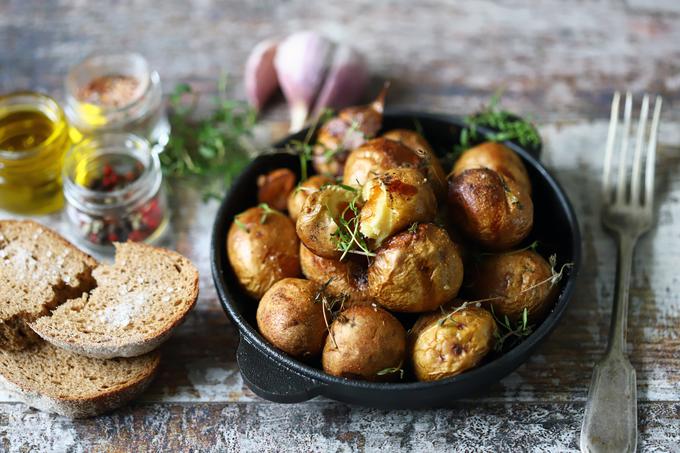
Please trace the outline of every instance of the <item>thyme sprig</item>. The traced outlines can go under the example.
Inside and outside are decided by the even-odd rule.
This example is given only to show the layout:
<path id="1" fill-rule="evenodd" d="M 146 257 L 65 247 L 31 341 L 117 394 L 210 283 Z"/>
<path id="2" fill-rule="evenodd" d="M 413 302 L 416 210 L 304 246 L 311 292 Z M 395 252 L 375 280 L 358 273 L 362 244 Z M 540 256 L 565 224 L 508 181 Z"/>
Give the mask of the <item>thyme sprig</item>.
<path id="1" fill-rule="evenodd" d="M 510 348 L 514 346 L 523 338 L 529 336 L 533 332 L 534 326 L 528 324 L 528 309 L 524 308 L 521 319 L 519 319 L 514 327 L 506 314 L 501 320 L 495 313 L 492 304 L 491 309 L 491 313 L 500 329 L 495 331 L 494 333 L 496 340 L 493 348 L 497 351 L 501 351 L 504 347 L 509 339 L 511 339 Z"/>
<path id="2" fill-rule="evenodd" d="M 270 214 L 275 214 L 276 212 L 275 210 L 270 207 L 267 203 L 261 203 L 257 206 L 263 210 L 263 212 L 260 218 L 260 224 L 264 224 Z"/>
<path id="3" fill-rule="evenodd" d="M 285 148 L 287 152 L 298 156 L 300 161 L 301 175 L 300 183 L 307 181 L 309 174 L 308 166 L 313 157 L 314 151 L 314 146 L 312 142 L 320 126 L 321 126 L 333 115 L 333 111 L 330 109 L 324 109 L 316 118 L 312 124 L 308 129 L 303 140 L 293 140 L 288 143 Z"/>
<path id="4" fill-rule="evenodd" d="M 336 349 L 339 348 L 330 328 L 330 324 L 338 317 L 339 313 L 343 312 L 345 302 L 349 299 L 348 295 L 344 294 L 334 297 L 329 294 L 327 290 L 333 280 L 331 276 L 319 289 L 316 293 L 313 299 L 314 304 L 322 303 L 324 322 L 330 338 L 333 342 Z M 329 315 L 331 318 L 329 321 Z"/>
<path id="5" fill-rule="evenodd" d="M 337 250 L 343 252 L 339 260 L 343 260 L 349 253 L 365 256 L 369 258 L 375 256 L 375 253 L 370 250 L 364 236 L 359 230 L 360 225 L 359 216 L 360 209 L 358 205 L 361 199 L 361 190 L 341 184 L 336 184 L 336 186 L 354 193 L 353 197 L 338 217 L 333 219 L 338 228 L 332 235 L 336 242 Z M 346 221 L 346 218 L 351 211 L 350 219 Z M 330 208 L 326 207 L 330 215 L 332 215 Z"/>
<path id="6" fill-rule="evenodd" d="M 402 380 L 404 379 L 405 371 L 403 367 L 403 362 L 396 367 L 391 367 L 383 369 L 377 372 L 376 375 L 381 376 L 389 375 L 392 374 L 399 373 L 399 379 Z"/>

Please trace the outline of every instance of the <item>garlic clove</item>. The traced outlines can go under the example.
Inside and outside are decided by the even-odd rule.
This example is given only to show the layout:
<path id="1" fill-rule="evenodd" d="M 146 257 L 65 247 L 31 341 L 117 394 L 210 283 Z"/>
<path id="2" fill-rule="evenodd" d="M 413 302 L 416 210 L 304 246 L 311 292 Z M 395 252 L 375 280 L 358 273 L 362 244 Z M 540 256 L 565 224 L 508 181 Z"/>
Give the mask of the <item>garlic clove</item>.
<path id="1" fill-rule="evenodd" d="M 356 103 L 360 99 L 366 88 L 369 78 L 364 59 L 358 52 L 349 46 L 340 43 L 336 48 L 323 85 L 315 103 L 314 112 L 316 116 L 326 108 L 340 109 Z"/>
<path id="2" fill-rule="evenodd" d="M 279 85 L 277 74 L 274 65 L 274 59 L 276 54 L 278 42 L 271 40 L 266 40 L 257 44 L 251 52 L 247 60 L 245 68 L 245 85 L 246 93 L 249 103 L 254 106 L 257 110 L 261 110 L 262 108 L 275 92 Z"/>
<path id="3" fill-rule="evenodd" d="M 328 66 L 333 54 L 334 44 L 329 40 L 317 33 L 310 31 L 303 31 L 292 34 L 279 44 L 274 60 L 274 65 L 277 73 L 280 86 L 289 105 L 291 123 L 290 127 L 291 131 L 300 130 L 304 125 L 314 100 L 324 81 L 327 72 Z"/>

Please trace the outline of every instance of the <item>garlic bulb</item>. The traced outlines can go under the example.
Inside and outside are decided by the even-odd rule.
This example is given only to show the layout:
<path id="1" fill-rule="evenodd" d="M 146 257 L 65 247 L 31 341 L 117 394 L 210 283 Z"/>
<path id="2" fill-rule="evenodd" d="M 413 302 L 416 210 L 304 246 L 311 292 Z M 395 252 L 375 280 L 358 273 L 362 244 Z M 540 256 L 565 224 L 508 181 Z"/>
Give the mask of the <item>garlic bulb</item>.
<path id="1" fill-rule="evenodd" d="M 273 40 L 265 40 L 256 45 L 252 51 L 246 63 L 245 72 L 245 87 L 248 100 L 257 110 L 261 110 L 267 100 L 271 97 L 278 88 L 278 79 L 274 65 L 274 59 L 277 48 L 277 42 Z"/>
<path id="2" fill-rule="evenodd" d="M 369 77 L 363 57 L 357 51 L 346 45 L 339 44 L 336 48 L 322 88 L 316 100 L 314 111 L 315 115 L 320 114 L 325 107 L 342 108 L 355 104 L 361 97 L 369 81 Z"/>

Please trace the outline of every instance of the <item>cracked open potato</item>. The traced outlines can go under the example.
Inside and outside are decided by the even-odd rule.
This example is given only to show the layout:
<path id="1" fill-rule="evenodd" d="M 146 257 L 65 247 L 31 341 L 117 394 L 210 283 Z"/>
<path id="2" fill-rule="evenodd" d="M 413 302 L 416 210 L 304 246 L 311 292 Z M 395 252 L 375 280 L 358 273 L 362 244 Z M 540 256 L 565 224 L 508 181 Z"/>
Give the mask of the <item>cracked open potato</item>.
<path id="1" fill-rule="evenodd" d="M 452 172 L 454 176 L 461 174 L 465 170 L 476 168 L 487 168 L 495 171 L 506 179 L 514 180 L 530 197 L 531 193 L 531 185 L 526 168 L 520 157 L 513 151 L 501 143 L 493 142 L 485 142 L 467 150 L 459 157 L 454 166 Z"/>
<path id="2" fill-rule="evenodd" d="M 348 156 L 343 175 L 343 183 L 350 186 L 359 187 L 363 186 L 369 179 L 391 169 L 404 166 L 409 166 L 417 168 L 422 159 L 417 153 L 407 146 L 399 142 L 381 137 L 369 141 L 352 151 Z"/>
<path id="3" fill-rule="evenodd" d="M 324 314 L 324 305 L 315 299 L 320 290 L 320 285 L 308 280 L 296 278 L 287 278 L 277 282 L 264 294 L 258 306 L 256 317 L 258 328 L 263 337 L 277 348 L 294 357 L 306 360 L 318 356 L 322 351 L 327 332 Z"/>
<path id="4" fill-rule="evenodd" d="M 338 246 L 337 232 L 340 227 L 340 218 L 348 221 L 355 215 L 351 209 L 347 209 L 349 205 L 357 200 L 357 191 L 337 185 L 332 185 L 310 194 L 305 201 L 296 223 L 297 234 L 306 247 L 319 256 L 336 259 L 341 256 Z"/>
<path id="5" fill-rule="evenodd" d="M 307 197 L 312 193 L 317 191 L 326 184 L 330 184 L 335 183 L 333 179 L 327 176 L 321 175 L 312 175 L 306 181 L 301 182 L 297 188 L 293 189 L 287 199 L 287 207 L 289 215 L 294 221 L 297 219 Z"/>
<path id="6" fill-rule="evenodd" d="M 267 211 L 260 207 L 253 207 L 236 216 L 229 230 L 227 238 L 227 249 L 229 261 L 241 285 L 250 296 L 258 299 L 276 282 L 287 277 L 297 277 L 301 274 L 299 255 L 299 240 L 296 234 L 294 222 L 285 215 L 277 211 Z"/>
<path id="7" fill-rule="evenodd" d="M 306 278 L 321 285 L 326 285 L 326 292 L 335 297 L 347 296 L 350 301 L 358 301 L 367 299 L 367 271 L 364 258 L 348 257 L 342 261 L 336 259 L 320 257 L 311 252 L 305 245 L 300 244 L 300 260 L 302 271 Z"/>
<path id="8" fill-rule="evenodd" d="M 377 306 L 357 305 L 340 312 L 330 327 L 330 332 L 326 340 L 322 356 L 322 363 L 324 371 L 332 375 L 352 379 L 361 379 L 371 381 L 380 381 L 393 380 L 399 376 L 399 371 L 404 363 L 406 348 L 406 332 L 400 322 L 387 311 Z"/>
<path id="9" fill-rule="evenodd" d="M 483 358 L 493 349 L 497 327 L 492 315 L 484 308 L 473 306 L 462 307 L 458 304 L 447 308 L 443 313 L 439 311 L 422 315 L 417 321 L 409 333 L 409 352 L 414 374 L 419 381 L 433 381 L 457 375 L 478 365 Z"/>
<path id="10" fill-rule="evenodd" d="M 414 231 L 407 230 L 390 238 L 376 251 L 376 255 L 368 270 L 368 281 L 369 295 L 378 303 L 388 309 L 399 312 L 421 312 L 430 311 L 451 300 L 458 294 L 463 278 L 463 264 L 457 248 L 443 229 L 431 223 L 417 225 Z"/>
<path id="11" fill-rule="evenodd" d="M 466 277 L 466 284 L 472 296 L 477 299 L 489 299 L 497 316 L 502 317 L 507 316 L 513 323 L 522 318 L 524 309 L 527 309 L 529 321 L 539 321 L 552 307 L 557 296 L 557 287 L 550 281 L 553 274 L 551 266 L 542 256 L 532 250 L 517 251 L 483 256 L 481 260 L 469 269 L 470 278 Z"/>
<path id="12" fill-rule="evenodd" d="M 433 220 L 436 214 L 437 204 L 433 190 L 419 170 L 407 167 L 402 167 L 389 170 L 371 179 L 363 186 L 362 193 L 364 204 L 359 214 L 360 222 L 360 232 L 367 238 L 372 240 L 376 247 L 389 237 L 405 229 L 414 222 L 428 222 Z"/>
<path id="13" fill-rule="evenodd" d="M 467 169 L 458 175 L 450 174 L 449 182 L 448 204 L 463 233 L 486 248 L 494 250 L 506 250 L 520 243 L 531 231 L 533 224 L 533 204 L 528 192 L 512 179 L 506 179 L 495 171 L 484 168 Z"/>

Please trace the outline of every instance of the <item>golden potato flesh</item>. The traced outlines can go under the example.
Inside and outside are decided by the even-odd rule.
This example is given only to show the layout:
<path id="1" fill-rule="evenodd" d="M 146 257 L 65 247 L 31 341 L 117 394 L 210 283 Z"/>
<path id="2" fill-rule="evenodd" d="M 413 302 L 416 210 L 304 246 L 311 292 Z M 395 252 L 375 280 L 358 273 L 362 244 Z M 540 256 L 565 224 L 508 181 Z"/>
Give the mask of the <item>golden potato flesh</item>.
<path id="1" fill-rule="evenodd" d="M 237 278 L 244 289 L 251 297 L 259 299 L 275 282 L 287 277 L 300 277 L 299 242 L 292 219 L 277 211 L 268 212 L 260 207 L 253 207 L 236 216 L 229 230 L 227 238 L 227 249 L 229 261 Z"/>
<path id="2" fill-rule="evenodd" d="M 463 264 L 457 248 L 443 229 L 433 224 L 418 224 L 414 231 L 406 231 L 394 236 L 376 251 L 376 255 L 368 270 L 368 279 L 369 295 L 378 303 L 387 309 L 399 312 L 421 312 L 430 311 L 451 300 L 458 294 L 463 279 Z"/>
<path id="3" fill-rule="evenodd" d="M 419 381 L 433 381 L 457 375 L 478 365 L 483 358 L 493 349 L 497 327 L 492 315 L 484 308 L 473 306 L 468 306 L 463 308 L 450 308 L 443 313 L 439 312 L 422 315 L 411 330 L 409 336 L 409 350 L 414 374 Z"/>
<path id="4" fill-rule="evenodd" d="M 338 248 L 337 232 L 340 225 L 340 217 L 349 220 L 348 216 L 353 216 L 353 212 L 346 208 L 357 199 L 357 192 L 337 185 L 327 186 L 320 190 L 309 195 L 305 201 L 296 223 L 297 234 L 302 242 L 315 254 L 322 257 L 338 259 L 341 255 Z"/>
<path id="5" fill-rule="evenodd" d="M 428 222 L 433 220 L 436 214 L 437 204 L 435 196 L 431 187 L 424 176 L 417 169 L 403 167 L 389 170 L 382 174 L 369 180 L 363 187 L 362 193 L 364 204 L 360 212 L 360 232 L 366 237 L 373 240 L 375 245 L 379 246 L 385 239 L 406 228 L 415 222 Z"/>
<path id="6" fill-rule="evenodd" d="M 425 138 L 417 132 L 406 129 L 396 129 L 386 132 L 382 137 L 399 142 L 412 149 L 420 156 L 423 161 L 421 167 L 425 168 L 427 178 L 431 185 L 438 199 L 445 198 L 447 190 L 447 183 L 446 174 L 438 158 Z"/>
<path id="7" fill-rule="evenodd" d="M 342 261 L 334 259 L 317 256 L 301 243 L 300 248 L 300 260 L 302 271 L 306 278 L 321 285 L 326 285 L 326 292 L 335 297 L 347 296 L 349 301 L 359 301 L 367 298 L 367 272 L 364 258 L 349 257 Z"/>
<path id="8" fill-rule="evenodd" d="M 523 250 L 498 254 L 486 255 L 469 271 L 470 278 L 466 278 L 471 294 L 477 299 L 491 299 L 489 303 L 493 306 L 494 312 L 501 320 L 506 315 L 513 323 L 522 318 L 524 309 L 527 309 L 529 321 L 539 321 L 553 306 L 557 293 L 557 287 L 551 283 L 552 269 L 548 262 L 539 254 L 531 250 Z"/>
<path id="9" fill-rule="evenodd" d="M 487 168 L 495 171 L 508 180 L 514 180 L 530 197 L 531 193 L 531 183 L 525 166 L 520 157 L 512 150 L 500 143 L 492 142 L 486 142 L 465 151 L 456 162 L 452 171 L 453 176 L 461 174 L 465 170 L 476 168 Z"/>
<path id="10" fill-rule="evenodd" d="M 399 376 L 397 370 L 403 367 L 406 348 L 406 333 L 403 327 L 397 319 L 387 311 L 376 306 L 358 305 L 347 309 L 339 314 L 333 322 L 323 350 L 322 363 L 324 371 L 332 375 L 352 379 L 361 379 L 371 381 L 393 380 Z"/>
<path id="11" fill-rule="evenodd" d="M 319 190 L 323 185 L 335 183 L 332 178 L 322 175 L 313 175 L 306 180 L 300 183 L 289 195 L 287 201 L 287 207 L 289 215 L 294 221 L 297 219 L 307 197 L 311 194 Z"/>
<path id="12" fill-rule="evenodd" d="M 367 142 L 363 145 L 350 153 L 344 168 L 343 183 L 350 186 L 359 187 L 363 186 L 369 179 L 391 169 L 403 166 L 409 166 L 417 168 L 422 159 L 410 148 L 396 141 L 390 140 L 383 138 L 377 138 Z"/>
<path id="13" fill-rule="evenodd" d="M 286 278 L 275 283 L 263 296 L 258 306 L 256 317 L 259 330 L 265 339 L 279 349 L 294 357 L 302 359 L 308 359 L 318 356 L 322 351 L 327 333 L 327 329 L 323 312 L 324 306 L 316 297 L 320 290 L 320 285 L 308 280 L 293 278 Z"/>
<path id="14" fill-rule="evenodd" d="M 494 250 L 506 250 L 520 243 L 531 231 L 533 224 L 533 203 L 528 193 L 512 180 L 507 180 L 491 169 L 469 169 L 456 176 L 450 174 L 448 201 L 452 213 L 463 233 L 486 248 Z"/>

